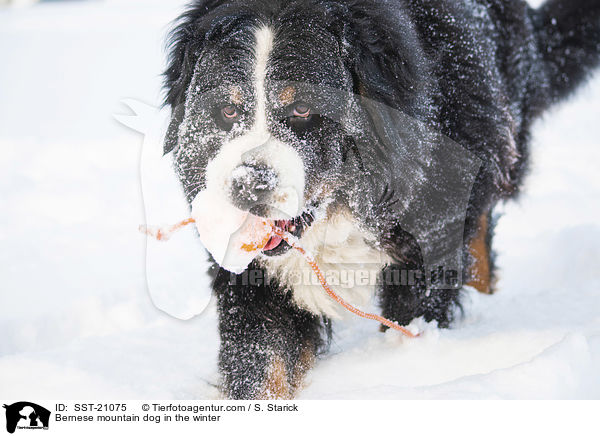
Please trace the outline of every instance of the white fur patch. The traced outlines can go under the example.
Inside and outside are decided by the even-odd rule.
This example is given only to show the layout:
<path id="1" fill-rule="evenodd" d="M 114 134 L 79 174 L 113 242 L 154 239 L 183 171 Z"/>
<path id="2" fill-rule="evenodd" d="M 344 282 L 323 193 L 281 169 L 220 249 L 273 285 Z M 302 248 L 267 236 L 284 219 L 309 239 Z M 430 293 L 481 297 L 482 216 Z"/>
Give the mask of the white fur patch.
<path id="1" fill-rule="evenodd" d="M 269 57 L 273 47 L 274 37 L 272 30 L 268 27 L 260 27 L 255 32 L 256 45 L 254 49 L 255 57 L 254 69 L 253 73 L 256 99 L 256 112 L 254 116 L 255 120 L 248 132 L 223 145 L 216 157 L 207 164 L 206 175 L 207 188 L 220 190 L 227 199 L 231 188 L 231 179 L 235 169 L 243 163 L 264 162 L 277 171 L 278 175 L 278 185 L 271 204 L 273 212 L 272 219 L 288 219 L 300 214 L 304 206 L 304 188 L 305 184 L 304 165 L 301 157 L 295 149 L 272 136 L 268 129 L 266 95 L 265 85 L 268 72 Z"/>
<path id="2" fill-rule="evenodd" d="M 265 84 L 268 71 L 268 63 L 274 42 L 274 35 L 270 28 L 265 26 L 257 29 L 255 32 L 256 45 L 254 51 L 255 58 L 254 73 L 255 88 L 257 99 L 256 128 L 267 129 L 266 104 L 266 93 Z"/>
<path id="3" fill-rule="evenodd" d="M 313 257 L 324 275 L 329 285 L 340 297 L 353 306 L 363 306 L 369 302 L 374 293 L 380 272 L 391 259 L 382 251 L 377 249 L 375 237 L 360 228 L 354 219 L 347 213 L 335 215 L 328 219 L 313 223 L 305 232 L 300 243 Z M 300 306 L 316 314 L 321 314 L 338 319 L 349 313 L 325 292 L 307 261 L 298 251 L 291 249 L 285 254 L 275 257 L 260 256 L 260 261 L 270 274 L 275 276 L 281 284 L 293 290 L 294 301 Z"/>

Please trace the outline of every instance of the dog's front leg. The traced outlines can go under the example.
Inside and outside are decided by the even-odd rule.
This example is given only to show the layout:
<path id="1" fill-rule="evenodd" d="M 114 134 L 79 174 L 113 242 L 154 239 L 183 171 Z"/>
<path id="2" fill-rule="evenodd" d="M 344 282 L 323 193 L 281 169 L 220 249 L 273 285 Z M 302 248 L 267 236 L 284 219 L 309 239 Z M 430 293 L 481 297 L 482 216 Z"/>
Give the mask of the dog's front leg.
<path id="1" fill-rule="evenodd" d="M 321 317 L 310 313 L 298 307 L 293 301 L 291 293 L 270 282 L 261 269 L 252 264 L 244 274 L 236 276 L 220 269 L 215 282 L 215 291 L 218 299 L 219 329 L 221 340 L 219 363 L 222 380 L 222 388 L 224 396 L 234 399 L 291 399 L 301 385 L 304 374 L 311 367 L 317 352 L 324 342 L 321 336 L 323 323 Z"/>

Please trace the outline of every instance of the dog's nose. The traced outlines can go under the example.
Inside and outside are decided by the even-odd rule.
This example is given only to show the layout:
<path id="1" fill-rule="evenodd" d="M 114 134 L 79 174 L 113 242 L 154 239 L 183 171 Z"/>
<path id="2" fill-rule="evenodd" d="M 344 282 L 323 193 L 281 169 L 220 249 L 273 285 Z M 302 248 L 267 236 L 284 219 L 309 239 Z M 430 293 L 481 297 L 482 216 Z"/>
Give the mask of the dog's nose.
<path id="1" fill-rule="evenodd" d="M 262 215 L 261 210 L 266 209 L 279 182 L 279 178 L 277 173 L 274 169 L 263 163 L 244 163 L 235 168 L 231 175 L 231 190 L 230 194 L 234 205 L 240 209 L 245 210 L 252 210 L 254 214 Z"/>

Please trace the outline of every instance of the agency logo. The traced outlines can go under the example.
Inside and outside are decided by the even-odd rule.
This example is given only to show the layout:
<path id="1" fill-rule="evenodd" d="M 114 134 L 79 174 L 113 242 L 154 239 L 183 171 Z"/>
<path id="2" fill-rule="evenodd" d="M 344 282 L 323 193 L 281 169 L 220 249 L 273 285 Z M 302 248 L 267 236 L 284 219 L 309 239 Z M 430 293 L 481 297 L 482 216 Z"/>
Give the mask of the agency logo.
<path id="1" fill-rule="evenodd" d="M 6 428 L 9 433 L 14 433 L 16 429 L 42 429 L 47 430 L 49 425 L 50 416 L 51 412 L 45 408 L 34 403 L 22 401 L 9 405 L 2 406 L 6 409 Z"/>

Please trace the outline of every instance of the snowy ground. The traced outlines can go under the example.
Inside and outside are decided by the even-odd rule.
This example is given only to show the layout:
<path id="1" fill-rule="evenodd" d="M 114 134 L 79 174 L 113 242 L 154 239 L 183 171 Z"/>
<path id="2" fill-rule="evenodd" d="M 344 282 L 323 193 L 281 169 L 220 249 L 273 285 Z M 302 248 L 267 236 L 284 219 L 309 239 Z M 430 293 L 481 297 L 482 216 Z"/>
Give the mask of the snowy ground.
<path id="1" fill-rule="evenodd" d="M 179 321 L 153 307 L 145 284 L 144 237 L 135 231 L 145 217 L 138 173 L 142 137 L 115 122 L 111 114 L 124 111 L 118 100 L 129 96 L 156 105 L 159 99 L 162 39 L 168 22 L 175 17 L 181 2 L 150 1 L 130 2 L 55 3 L 0 11 L 0 172 L 0 332 L 0 397 L 45 399 L 160 398 L 191 399 L 217 397 L 217 342 L 214 307 L 190 321 Z M 532 173 L 520 202 L 505 206 L 496 236 L 501 271 L 500 290 L 494 297 L 470 294 L 465 318 L 452 330 L 429 329 L 422 339 L 407 341 L 392 333 L 378 334 L 376 323 L 355 318 L 337 325 L 331 353 L 318 362 L 299 398 L 600 398 L 600 178 L 597 171 L 600 160 L 600 80 L 598 76 L 571 101 L 550 113 L 535 128 Z"/>

